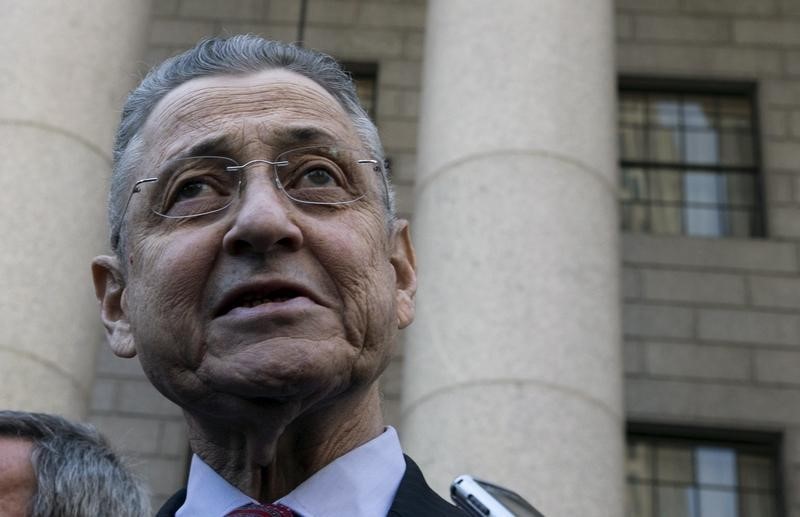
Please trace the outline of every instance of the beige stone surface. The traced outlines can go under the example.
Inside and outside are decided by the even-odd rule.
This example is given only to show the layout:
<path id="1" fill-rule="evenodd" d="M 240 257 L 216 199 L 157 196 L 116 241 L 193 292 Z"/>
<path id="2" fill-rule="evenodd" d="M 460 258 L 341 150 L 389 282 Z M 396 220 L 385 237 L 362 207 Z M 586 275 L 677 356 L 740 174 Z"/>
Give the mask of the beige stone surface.
<path id="1" fill-rule="evenodd" d="M 381 63 L 381 68 L 379 76 L 379 82 L 381 86 L 390 86 L 410 88 L 418 88 L 420 85 L 422 63 L 418 60 L 400 59 L 387 59 Z M 387 145 L 393 143 L 388 140 Z"/>
<path id="2" fill-rule="evenodd" d="M 617 12 L 615 20 L 616 36 L 618 40 L 624 40 L 632 38 L 634 35 L 634 17 L 629 14 L 622 14 Z"/>
<path id="3" fill-rule="evenodd" d="M 618 9 L 624 10 L 649 11 L 675 11 L 680 5 L 680 0 L 616 0 L 615 5 Z"/>
<path id="4" fill-rule="evenodd" d="M 405 426 L 428 429 L 428 435 L 442 436 L 442 439 L 415 440 L 411 453 L 423 470 L 428 481 L 435 490 L 447 498 L 449 484 L 457 475 L 468 474 L 512 489 L 534 504 L 545 515 L 618 517 L 623 514 L 620 491 L 608 489 L 618 485 L 623 476 L 621 459 L 624 455 L 620 438 L 623 431 L 619 414 L 609 413 L 607 407 L 598 405 L 593 401 L 544 382 L 477 382 L 437 392 L 404 411 Z"/>
<path id="5" fill-rule="evenodd" d="M 795 0 L 777 0 L 778 7 L 781 14 L 794 15 L 800 15 L 800 4 Z M 776 0 L 769 0 L 769 3 L 771 3 Z"/>
<path id="6" fill-rule="evenodd" d="M 105 247 L 104 217 L 105 179 L 110 167 L 107 159 L 68 135 L 28 124 L 13 125 L 0 123 L 0 153 L 7 157 L 0 165 L 0 226 L 3 236 L 3 251 L 0 255 L 0 342 L 55 365 L 67 372 L 88 392 L 94 372 L 94 349 L 103 337 L 89 269 L 91 258 Z"/>
<path id="7" fill-rule="evenodd" d="M 133 80 L 133 74 L 142 51 L 150 2 L 83 0 L 71 2 L 44 0 L 37 2 L 15 2 L 4 5 L 0 25 L 0 46 L 7 56 L 0 64 L 0 195 L 0 232 L 3 236 L 3 251 L 0 255 L 0 339 L 9 359 L 2 362 L 4 388 L 0 395 L 0 406 L 53 411 L 75 417 L 85 416 L 94 373 L 95 347 L 103 339 L 89 271 L 90 258 L 105 248 L 105 202 L 110 150 L 120 105 Z"/>
<path id="8" fill-rule="evenodd" d="M 424 46 L 424 34 L 421 30 L 418 32 L 407 32 L 405 37 L 403 54 L 406 58 L 420 60 L 423 58 Z M 423 30 L 423 25 L 418 28 Z"/>
<path id="9" fill-rule="evenodd" d="M 638 42 L 632 43 L 626 42 L 618 46 L 617 53 L 618 71 L 624 74 L 662 74 L 666 76 L 694 76 L 719 78 L 736 80 L 745 77 L 773 77 L 779 75 L 782 69 L 781 53 L 774 49 L 766 49 L 758 47 L 736 47 L 714 44 L 678 44 L 646 43 Z"/>
<path id="10" fill-rule="evenodd" d="M 800 159 L 800 142 L 789 140 L 773 140 L 767 142 L 765 147 L 766 153 L 765 160 L 765 164 L 768 169 L 796 170 Z"/>
<path id="11" fill-rule="evenodd" d="M 71 372 L 66 371 L 51 363 L 26 353 L 14 344 L 0 343 L 0 377 L 2 384 L 0 407 L 7 409 L 56 413 L 75 419 L 84 417 L 87 394 L 81 379 L 75 379 Z"/>
<path id="12" fill-rule="evenodd" d="M 775 205 L 791 203 L 795 201 L 796 196 L 794 192 L 796 188 L 797 182 L 800 179 L 792 174 L 781 174 L 773 172 L 765 177 L 766 185 L 766 203 Z"/>
<path id="13" fill-rule="evenodd" d="M 403 42 L 402 32 L 398 30 L 375 28 L 360 28 L 356 30 L 349 28 L 336 28 L 324 26 L 308 26 L 305 31 L 305 43 L 310 47 L 324 50 L 335 55 L 341 59 L 369 59 L 376 55 L 398 57 L 402 54 Z"/>
<path id="14" fill-rule="evenodd" d="M 295 41 L 297 38 L 297 29 L 296 24 L 286 24 L 278 25 L 270 23 L 240 22 L 227 21 L 222 23 L 221 29 L 210 34 L 206 34 L 204 37 L 215 35 L 236 34 L 261 34 L 265 37 L 271 39 L 285 41 Z M 184 45 L 182 50 L 191 45 Z"/>
<path id="15" fill-rule="evenodd" d="M 248 20 L 265 18 L 268 10 L 268 3 L 261 0 L 228 0 L 221 2 L 214 0 L 193 0 L 180 2 L 178 16 L 189 18 L 208 18 L 216 20 L 226 20 L 230 19 L 241 20 Z M 156 0 L 156 5 L 160 0 Z"/>
<path id="16" fill-rule="evenodd" d="M 736 343 L 768 344 L 785 345 L 800 347 L 800 315 L 750 310 L 729 310 L 703 309 L 698 311 L 698 337 L 703 339 Z"/>
<path id="17" fill-rule="evenodd" d="M 754 306 L 784 308 L 800 310 L 800 278 L 783 276 L 755 276 L 750 279 L 750 287 Z"/>
<path id="18" fill-rule="evenodd" d="M 133 72 L 144 50 L 149 1 L 101 0 L 78 0 L 67 2 L 59 0 L 41 0 L 34 2 L 11 2 L 4 4 L 0 27 L 0 48 L 4 49 L 5 58 L 0 63 L 0 119 L 31 121 L 68 132 L 90 143 L 105 153 L 110 147 L 121 103 L 135 79 Z"/>
<path id="19" fill-rule="evenodd" d="M 159 447 L 160 422 L 156 420 L 144 419 L 133 416 L 125 418 L 117 417 L 92 417 L 92 423 L 97 427 L 99 431 L 112 440 L 115 447 L 119 450 L 129 454 L 151 454 L 157 452 Z"/>
<path id="20" fill-rule="evenodd" d="M 640 15 L 635 18 L 636 38 L 643 41 L 650 40 L 696 42 L 716 42 L 730 40 L 731 27 L 727 20 L 714 18 L 701 18 L 690 16 L 664 16 Z"/>
<path id="21" fill-rule="evenodd" d="M 637 340 L 632 340 L 626 339 L 623 345 L 623 360 L 624 372 L 627 374 L 641 374 L 645 373 L 645 345 L 641 342 Z"/>
<path id="22" fill-rule="evenodd" d="M 763 240 L 731 239 L 712 239 L 658 236 L 641 234 L 623 234 L 622 258 L 625 263 L 652 264 L 723 270 L 741 270 L 787 272 L 797 273 L 798 269 L 798 260 L 796 246 L 792 243 Z"/>
<path id="23" fill-rule="evenodd" d="M 147 379 L 141 380 L 130 380 L 120 381 L 119 404 L 117 408 L 124 412 L 134 414 L 166 416 L 181 416 L 182 413 L 179 407 L 159 393 Z"/>
<path id="24" fill-rule="evenodd" d="M 781 138 L 787 135 L 789 124 L 789 117 L 787 111 L 783 109 L 767 109 L 761 115 L 762 132 L 765 136 Z"/>
<path id="25" fill-rule="evenodd" d="M 727 15 L 768 15 L 777 13 L 777 0 L 694 0 L 684 3 L 684 7 L 687 11 L 695 13 Z"/>
<path id="26" fill-rule="evenodd" d="M 217 25 L 213 22 L 205 20 L 185 20 L 161 19 L 159 20 L 154 20 L 150 29 L 150 40 L 153 44 L 186 47 L 190 46 L 197 42 L 201 38 L 211 36 L 215 34 Z"/>
<path id="27" fill-rule="evenodd" d="M 498 9 L 494 3 L 445 1 L 430 3 L 423 75 L 426 81 L 421 108 L 425 121 L 420 127 L 419 171 L 417 180 L 424 185 L 429 177 L 449 168 L 458 168 L 462 161 L 481 155 L 521 152 L 539 152 L 570 160 L 591 171 L 611 186 L 616 183 L 614 113 L 614 81 L 612 43 L 614 38 L 612 5 L 602 0 L 553 1 L 509 1 L 504 9 Z"/>
<path id="28" fill-rule="evenodd" d="M 691 338 L 694 333 L 694 315 L 691 309 L 686 307 L 669 305 L 650 305 L 627 303 L 623 307 L 623 331 L 625 336 L 671 338 Z"/>
<path id="29" fill-rule="evenodd" d="M 800 74 L 800 51 L 789 51 L 787 50 L 785 54 L 785 69 L 787 74 L 791 76 L 796 76 Z"/>
<path id="30" fill-rule="evenodd" d="M 91 412 L 104 411 L 112 411 L 116 408 L 117 390 L 117 381 L 112 379 L 107 379 L 95 377 L 92 389 L 89 408 Z"/>
<path id="31" fill-rule="evenodd" d="M 797 46 L 800 42 L 800 35 L 797 30 L 797 24 L 795 21 L 777 20 L 759 20 L 747 19 L 734 21 L 733 28 L 734 39 L 737 43 L 752 44 L 769 44 L 787 46 Z"/>
<path id="32" fill-rule="evenodd" d="M 629 267 L 624 267 L 622 270 L 622 280 L 621 287 L 623 300 L 641 298 L 642 292 L 642 275 L 640 270 Z"/>
<path id="33" fill-rule="evenodd" d="M 96 370 L 98 375 L 106 377 L 113 377 L 119 379 L 139 379 L 143 380 L 145 376 L 138 359 L 121 358 L 115 355 L 107 344 L 104 344 L 98 348 L 96 359 L 97 363 Z"/>
<path id="34" fill-rule="evenodd" d="M 271 21 L 281 21 L 292 22 L 296 24 L 300 13 L 301 3 L 295 0 L 269 0 L 269 6 L 268 16 Z"/>
<path id="35" fill-rule="evenodd" d="M 418 192 L 413 234 L 419 257 L 418 321 L 408 330 L 411 341 L 403 397 L 412 402 L 428 392 L 478 379 L 539 379 L 589 394 L 612 405 L 618 386 L 607 379 L 609 372 L 618 371 L 618 311 L 619 274 L 616 262 L 616 210 L 612 196 L 593 175 L 554 159 L 524 155 L 492 156 L 472 161 L 439 177 L 426 189 Z M 566 324 L 564 314 L 572 315 Z"/>
<path id="36" fill-rule="evenodd" d="M 743 276 L 708 272 L 696 272 L 657 270 L 643 270 L 644 299 L 685 302 L 695 304 L 744 304 L 746 297 L 745 281 Z"/>
<path id="37" fill-rule="evenodd" d="M 409 331 L 405 356 L 402 407 L 404 443 L 441 494 L 456 475 L 467 472 L 509 486 L 532 500 L 547 515 L 619 515 L 623 513 L 620 383 L 622 366 L 619 321 L 620 282 L 618 245 L 611 44 L 615 36 L 609 1 L 513 1 L 500 10 L 491 2 L 436 1 L 428 4 L 413 234 L 419 261 L 418 319 Z"/>
<path id="38" fill-rule="evenodd" d="M 421 28 L 424 26 L 426 10 L 424 2 L 415 4 L 408 2 L 401 2 L 385 4 L 362 2 L 358 2 L 361 4 L 358 14 L 358 22 L 366 26 L 371 25 L 376 25 L 390 27 Z"/>
<path id="39" fill-rule="evenodd" d="M 736 427 L 754 430 L 782 428 L 788 425 L 800 426 L 800 391 L 795 387 L 754 386 L 749 384 L 693 382 L 685 380 L 638 378 L 628 376 L 625 387 L 627 419 L 658 422 L 687 423 L 700 427 Z"/>
<path id="40" fill-rule="evenodd" d="M 797 240 L 800 239 L 800 206 L 793 206 L 791 207 L 778 207 L 771 209 L 769 213 L 770 219 L 770 227 L 771 231 L 776 237 L 780 238 Z"/>
<path id="41" fill-rule="evenodd" d="M 172 421 L 166 421 L 162 422 L 159 451 L 165 455 L 179 455 L 188 451 L 187 425 L 182 417 Z"/>
<path id="42" fill-rule="evenodd" d="M 761 85 L 761 95 L 764 103 L 768 105 L 793 106 L 794 107 L 800 105 L 800 83 L 794 80 L 782 79 L 777 79 L 764 81 Z M 789 53 L 789 63 L 793 54 Z"/>
<path id="43" fill-rule="evenodd" d="M 766 383 L 774 383 L 788 385 L 800 386 L 800 351 L 768 350 L 760 350 L 756 353 L 755 360 L 755 373 L 758 381 Z"/>
<path id="44" fill-rule="evenodd" d="M 698 379 L 719 380 L 734 380 L 747 381 L 752 377 L 751 370 L 751 351 L 742 347 L 653 342 L 647 344 L 645 348 L 647 368 L 648 373 L 655 375 Z"/>

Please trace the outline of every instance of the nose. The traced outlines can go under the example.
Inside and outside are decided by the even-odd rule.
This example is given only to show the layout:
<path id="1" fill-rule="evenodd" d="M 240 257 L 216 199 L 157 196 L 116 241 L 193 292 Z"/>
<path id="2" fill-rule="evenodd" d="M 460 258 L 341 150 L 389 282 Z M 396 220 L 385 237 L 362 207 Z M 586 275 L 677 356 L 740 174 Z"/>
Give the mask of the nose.
<path id="1" fill-rule="evenodd" d="M 238 203 L 232 208 L 236 210 L 234 222 L 223 237 L 223 249 L 230 254 L 237 255 L 249 253 L 265 253 L 275 248 L 282 248 L 292 251 L 298 250 L 303 244 L 303 233 L 293 218 L 293 209 L 291 200 L 280 192 L 274 182 L 272 172 L 262 167 L 251 167 L 243 181 Z"/>

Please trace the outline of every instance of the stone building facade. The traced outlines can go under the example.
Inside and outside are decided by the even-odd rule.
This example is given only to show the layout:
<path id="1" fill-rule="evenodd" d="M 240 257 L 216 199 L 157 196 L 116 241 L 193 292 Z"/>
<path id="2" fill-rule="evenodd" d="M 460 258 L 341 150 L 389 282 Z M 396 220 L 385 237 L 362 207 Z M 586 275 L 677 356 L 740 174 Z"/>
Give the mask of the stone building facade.
<path id="1" fill-rule="evenodd" d="M 465 470 L 505 484 L 529 498 L 547 515 L 622 515 L 646 515 L 660 505 L 677 515 L 800 516 L 800 3 L 795 0 L 528 0 L 307 0 L 259 0 L 43 1 L 4 6 L 0 42 L 8 51 L 0 85 L 0 133 L 31 182 L 19 182 L 18 162 L 5 159 L 0 176 L 4 236 L 0 298 L 0 370 L 3 406 L 58 412 L 93 422 L 131 457 L 152 488 L 155 505 L 185 483 L 188 449 L 181 411 L 151 388 L 136 361 L 115 358 L 103 343 L 88 277 L 89 258 L 104 249 L 103 200 L 114 123 L 125 92 L 146 68 L 210 35 L 248 33 L 305 44 L 375 74 L 364 79 L 374 95 L 374 115 L 392 165 L 401 215 L 410 218 L 420 257 L 420 314 L 382 380 L 385 414 L 439 492 Z M 625 108 L 625 90 L 635 98 L 677 99 L 678 106 L 734 94 L 751 100 L 753 223 L 745 235 L 688 225 L 692 167 L 679 167 L 684 197 L 669 200 L 684 217 L 682 226 L 619 227 L 631 186 L 620 174 L 616 125 Z M 23 36 L 22 27 L 34 27 L 51 38 Z M 56 181 L 36 170 L 65 170 Z M 729 170 L 706 164 L 720 178 Z M 684 120 L 679 134 L 692 138 Z"/>

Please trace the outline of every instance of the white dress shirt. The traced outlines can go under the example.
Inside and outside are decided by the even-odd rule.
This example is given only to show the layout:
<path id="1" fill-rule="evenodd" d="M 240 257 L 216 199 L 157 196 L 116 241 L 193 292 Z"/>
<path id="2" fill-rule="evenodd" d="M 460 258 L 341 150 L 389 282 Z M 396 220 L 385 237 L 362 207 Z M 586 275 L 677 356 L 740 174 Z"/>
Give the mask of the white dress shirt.
<path id="1" fill-rule="evenodd" d="M 367 517 L 386 516 L 405 471 L 405 461 L 396 431 L 388 426 L 381 435 L 338 458 L 323 468 L 278 501 L 287 506 L 302 517 L 326 517 L 330 516 Z M 241 506 L 255 501 L 225 480 L 196 455 L 193 454 L 187 486 L 187 496 L 184 504 L 176 513 L 176 517 L 221 517 Z"/>

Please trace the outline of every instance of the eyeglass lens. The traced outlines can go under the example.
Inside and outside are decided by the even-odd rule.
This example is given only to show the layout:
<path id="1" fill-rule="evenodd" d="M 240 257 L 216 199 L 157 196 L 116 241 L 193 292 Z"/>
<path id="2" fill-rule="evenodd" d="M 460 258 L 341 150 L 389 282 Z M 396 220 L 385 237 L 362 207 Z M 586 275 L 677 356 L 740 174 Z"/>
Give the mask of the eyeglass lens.
<path id="1" fill-rule="evenodd" d="M 365 186 L 364 162 L 374 165 L 372 160 L 356 160 L 357 152 L 337 146 L 313 146 L 288 151 L 280 154 L 271 162 L 264 160 L 254 160 L 241 165 L 231 158 L 215 156 L 201 156 L 172 160 L 165 169 L 165 172 L 153 186 L 158 190 L 154 197 L 154 212 L 168 218 L 186 218 L 217 212 L 231 205 L 244 187 L 246 180 L 243 174 L 246 169 L 267 166 L 272 169 L 277 188 L 294 201 L 307 204 L 335 205 L 352 203 L 363 197 Z"/>

